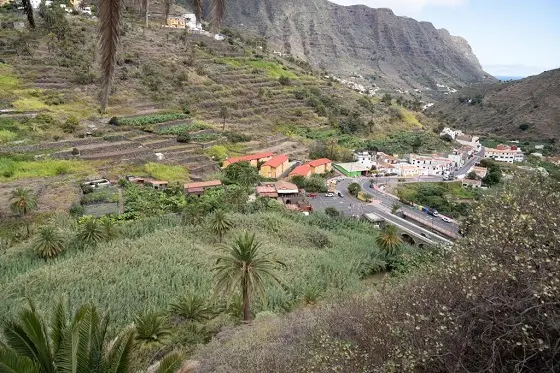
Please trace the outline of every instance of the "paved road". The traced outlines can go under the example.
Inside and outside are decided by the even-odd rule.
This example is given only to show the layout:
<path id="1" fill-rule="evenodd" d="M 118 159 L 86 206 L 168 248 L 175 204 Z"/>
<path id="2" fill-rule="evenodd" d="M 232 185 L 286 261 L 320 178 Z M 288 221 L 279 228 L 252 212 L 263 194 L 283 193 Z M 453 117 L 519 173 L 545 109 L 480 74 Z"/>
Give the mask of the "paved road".
<path id="1" fill-rule="evenodd" d="M 312 205 L 315 210 L 323 210 L 327 207 L 333 207 L 343 212 L 348 215 L 361 215 L 365 213 L 381 211 L 390 213 L 394 203 L 398 204 L 400 208 L 420 218 L 430 220 L 431 224 L 452 232 L 457 233 L 459 228 L 457 223 L 447 223 L 438 218 L 432 216 L 400 203 L 397 198 L 370 187 L 369 178 L 347 178 L 337 183 L 337 190 L 341 192 L 344 197 L 327 197 L 320 195 L 311 201 Z M 363 190 L 371 194 L 374 198 L 374 203 L 369 204 L 358 200 L 348 195 L 347 186 L 353 182 L 357 182 L 361 185 Z"/>
<path id="2" fill-rule="evenodd" d="M 481 151 L 477 153 L 462 166 L 459 170 L 455 172 L 455 175 L 466 175 L 469 171 L 472 166 L 477 163 L 482 159 L 484 158 L 484 147 L 482 147 Z"/>
<path id="3" fill-rule="evenodd" d="M 434 234 L 427 229 L 422 228 L 411 221 L 402 219 L 392 214 L 389 207 L 379 201 L 372 203 L 365 203 L 357 200 L 344 194 L 343 198 L 337 196 L 331 197 L 327 197 L 323 194 L 319 194 L 317 197 L 309 199 L 314 210 L 323 210 L 328 207 L 333 207 L 347 215 L 362 215 L 368 213 L 373 213 L 383 218 L 393 224 L 412 231 L 417 238 L 427 241 L 431 244 L 440 243 L 448 244 L 452 242 L 439 235 Z"/>

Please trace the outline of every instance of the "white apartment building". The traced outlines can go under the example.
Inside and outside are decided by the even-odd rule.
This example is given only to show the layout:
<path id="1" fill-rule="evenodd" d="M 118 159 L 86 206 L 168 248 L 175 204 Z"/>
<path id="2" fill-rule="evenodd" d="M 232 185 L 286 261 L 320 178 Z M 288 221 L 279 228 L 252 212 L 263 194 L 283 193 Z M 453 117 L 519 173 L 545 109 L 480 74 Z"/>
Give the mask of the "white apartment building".
<path id="1" fill-rule="evenodd" d="M 524 158 L 524 155 L 520 148 L 518 148 L 515 146 L 502 145 L 498 145 L 497 148 L 491 148 L 485 147 L 484 157 L 492 159 L 499 162 L 515 163 L 516 162 L 523 162 Z"/>
<path id="2" fill-rule="evenodd" d="M 463 132 L 459 130 L 455 130 L 448 127 L 445 127 L 440 134 L 440 137 L 442 137 L 446 135 L 450 136 L 454 141 L 458 136 L 462 136 L 463 134 Z"/>
<path id="3" fill-rule="evenodd" d="M 354 160 L 357 162 L 362 164 L 369 169 L 370 169 L 376 164 L 375 160 L 375 156 L 373 156 L 370 152 L 366 151 L 358 151 L 360 152 L 355 152 L 353 155 Z"/>
<path id="4" fill-rule="evenodd" d="M 449 159 L 445 158 L 428 156 L 420 156 L 415 154 L 411 154 L 409 159 L 411 164 L 418 167 L 420 175 L 431 176 L 443 176 L 449 173 L 452 169 L 453 161 Z"/>

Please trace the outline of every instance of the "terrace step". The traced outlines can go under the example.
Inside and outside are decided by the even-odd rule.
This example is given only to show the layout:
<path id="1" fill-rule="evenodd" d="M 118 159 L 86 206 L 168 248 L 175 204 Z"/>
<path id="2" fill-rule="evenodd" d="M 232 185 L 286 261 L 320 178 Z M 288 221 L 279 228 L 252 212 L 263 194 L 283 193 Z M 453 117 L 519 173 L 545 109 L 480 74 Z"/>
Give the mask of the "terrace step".
<path id="1" fill-rule="evenodd" d="M 139 148 L 142 144 L 126 140 L 125 141 L 109 142 L 105 142 L 97 144 L 88 145 L 77 147 L 80 152 L 81 156 L 86 156 L 93 155 L 110 151 L 122 150 L 131 148 L 135 149 Z"/>
<path id="2" fill-rule="evenodd" d="M 148 160 L 156 160 L 155 154 L 150 149 L 144 148 L 131 148 L 117 151 L 93 154 L 84 156 L 80 156 L 81 159 L 88 160 L 110 159 L 117 160 L 137 160 L 141 159 Z"/>
<path id="3" fill-rule="evenodd" d="M 178 143 L 175 137 L 171 137 L 173 138 L 165 138 L 158 140 L 151 141 L 143 143 L 143 146 L 147 147 L 151 149 L 156 150 L 160 153 L 159 149 L 165 148 L 171 146 L 178 144 Z"/>

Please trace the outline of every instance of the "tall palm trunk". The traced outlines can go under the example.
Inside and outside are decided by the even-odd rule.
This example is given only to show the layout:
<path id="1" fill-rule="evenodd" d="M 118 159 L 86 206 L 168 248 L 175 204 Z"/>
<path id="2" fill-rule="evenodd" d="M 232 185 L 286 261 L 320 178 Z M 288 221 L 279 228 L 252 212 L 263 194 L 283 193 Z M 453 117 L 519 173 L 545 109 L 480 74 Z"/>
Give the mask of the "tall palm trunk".
<path id="1" fill-rule="evenodd" d="M 149 0 L 144 0 L 145 18 L 145 29 L 149 28 L 148 27 L 149 8 Z"/>
<path id="2" fill-rule="evenodd" d="M 31 29 L 35 29 L 36 25 L 35 25 L 33 9 L 31 5 L 30 0 L 22 0 L 22 5 L 25 13 L 27 17 L 28 23 Z"/>
<path id="3" fill-rule="evenodd" d="M 247 323 L 250 319 L 249 298 L 248 280 L 247 276 L 244 276 L 242 284 L 243 308 L 243 318 L 245 323 Z"/>
<path id="4" fill-rule="evenodd" d="M 101 96 L 101 111 L 105 112 L 108 104 L 108 100 L 113 80 L 117 56 L 117 50 L 120 32 L 121 6 L 121 0 L 100 0 L 99 3 L 100 26 L 101 52 L 102 57 L 101 66 L 103 73 L 103 80 Z"/>

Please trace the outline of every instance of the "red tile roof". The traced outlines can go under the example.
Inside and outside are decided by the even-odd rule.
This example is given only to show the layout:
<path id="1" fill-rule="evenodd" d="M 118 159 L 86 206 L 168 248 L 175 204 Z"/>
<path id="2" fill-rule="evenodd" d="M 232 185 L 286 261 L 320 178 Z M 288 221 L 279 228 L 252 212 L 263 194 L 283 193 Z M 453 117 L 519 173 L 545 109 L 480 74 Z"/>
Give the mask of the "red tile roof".
<path id="1" fill-rule="evenodd" d="M 285 162 L 288 161 L 288 156 L 284 154 L 280 154 L 280 155 L 275 156 L 262 165 L 265 166 L 269 166 L 275 168 L 279 166 Z"/>
<path id="2" fill-rule="evenodd" d="M 298 175 L 301 176 L 305 176 L 310 172 L 311 166 L 308 164 L 302 164 L 293 169 L 290 173 L 289 176 L 294 176 Z"/>
<path id="3" fill-rule="evenodd" d="M 274 156 L 274 153 L 270 152 L 261 152 L 263 153 L 259 153 L 247 155 L 239 157 L 233 157 L 225 160 L 231 164 L 234 163 L 244 161 L 258 160 L 260 159 Z"/>
<path id="4" fill-rule="evenodd" d="M 312 167 L 317 167 L 323 165 L 325 165 L 330 163 L 332 162 L 328 159 L 326 158 L 323 158 L 315 160 L 306 163 Z"/>
<path id="5" fill-rule="evenodd" d="M 259 196 L 266 197 L 270 197 L 274 198 L 279 196 L 274 186 L 256 186 L 256 191 Z"/>

